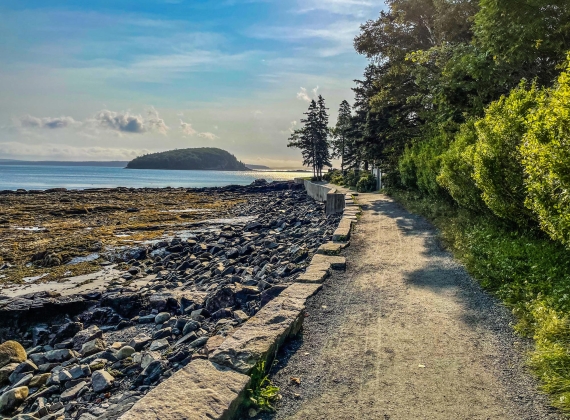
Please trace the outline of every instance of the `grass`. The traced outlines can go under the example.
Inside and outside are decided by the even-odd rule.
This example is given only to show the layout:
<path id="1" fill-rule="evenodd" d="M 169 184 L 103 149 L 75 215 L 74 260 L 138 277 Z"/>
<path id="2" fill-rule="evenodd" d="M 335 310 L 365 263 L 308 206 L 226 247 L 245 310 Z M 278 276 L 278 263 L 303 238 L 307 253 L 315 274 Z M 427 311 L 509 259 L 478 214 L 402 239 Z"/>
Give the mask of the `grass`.
<path id="1" fill-rule="evenodd" d="M 528 354 L 528 364 L 540 380 L 542 390 L 551 395 L 553 404 L 568 415 L 570 410 L 570 252 L 563 246 L 549 239 L 539 232 L 517 230 L 493 216 L 473 215 L 448 203 L 420 196 L 412 192 L 390 191 L 391 195 L 408 209 L 429 219 L 440 231 L 443 242 L 466 267 L 485 289 L 493 293 L 511 309 L 518 320 L 515 328 L 518 333 L 534 340 L 534 348 Z"/>
<path id="2" fill-rule="evenodd" d="M 271 412 L 275 410 L 272 404 L 279 398 L 279 388 L 273 384 L 266 373 L 266 366 L 265 361 L 260 361 L 253 370 L 251 377 L 251 387 L 248 391 L 249 395 L 249 402 L 262 411 L 269 411 Z"/>

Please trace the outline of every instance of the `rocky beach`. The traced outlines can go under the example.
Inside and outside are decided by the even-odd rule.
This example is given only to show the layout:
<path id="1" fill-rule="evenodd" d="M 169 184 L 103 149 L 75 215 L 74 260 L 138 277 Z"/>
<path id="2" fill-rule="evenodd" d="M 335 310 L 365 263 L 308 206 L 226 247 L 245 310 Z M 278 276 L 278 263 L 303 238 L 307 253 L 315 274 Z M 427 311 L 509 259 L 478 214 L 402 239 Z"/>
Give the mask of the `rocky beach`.
<path id="1" fill-rule="evenodd" d="M 205 189 L 114 189 L 91 191 L 4 192 L 0 197 L 2 226 L 37 227 L 36 231 L 3 228 L 0 313 L 0 416 L 18 419 L 116 419 L 153 388 L 195 359 L 205 358 L 246 321 L 279 294 L 303 272 L 320 246 L 331 239 L 342 215 L 325 215 L 324 205 L 309 198 L 301 186 L 291 182 L 267 182 L 259 180 L 250 185 Z M 25 234 L 27 247 L 14 247 Z M 83 213 L 68 214 L 69 209 L 82 209 Z M 98 238 L 96 232 L 107 232 Z"/>

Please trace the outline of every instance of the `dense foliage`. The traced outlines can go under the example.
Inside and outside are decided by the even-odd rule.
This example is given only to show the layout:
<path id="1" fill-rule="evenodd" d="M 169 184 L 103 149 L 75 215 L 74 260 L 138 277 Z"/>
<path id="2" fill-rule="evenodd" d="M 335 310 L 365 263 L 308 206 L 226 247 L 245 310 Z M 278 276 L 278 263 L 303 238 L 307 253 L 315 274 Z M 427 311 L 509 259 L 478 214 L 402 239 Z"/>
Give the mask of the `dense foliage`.
<path id="1" fill-rule="evenodd" d="M 452 248 L 477 278 L 512 307 L 520 320 L 519 332 L 535 337 L 536 347 L 530 362 L 543 381 L 544 389 L 554 394 L 557 405 L 570 412 L 570 199 L 570 63 L 570 13 L 570 3 L 566 0 L 385 0 L 388 8 L 376 19 L 364 23 L 354 42 L 356 51 L 370 59 L 361 79 L 355 81 L 352 109 L 349 116 L 343 102 L 335 132 L 335 155 L 339 156 L 339 144 L 350 144 L 350 158 L 339 173 L 331 173 L 329 179 L 357 188 L 363 168 L 373 165 L 384 170 L 383 180 L 388 190 L 438 223 Z"/>
<path id="2" fill-rule="evenodd" d="M 243 163 L 237 160 L 235 156 L 224 150 L 217 148 L 190 148 L 186 149 L 180 149 L 144 155 L 136 158 L 127 164 L 127 168 L 134 169 L 159 169 L 182 170 L 216 170 L 239 171 L 245 171 L 249 170 Z"/>

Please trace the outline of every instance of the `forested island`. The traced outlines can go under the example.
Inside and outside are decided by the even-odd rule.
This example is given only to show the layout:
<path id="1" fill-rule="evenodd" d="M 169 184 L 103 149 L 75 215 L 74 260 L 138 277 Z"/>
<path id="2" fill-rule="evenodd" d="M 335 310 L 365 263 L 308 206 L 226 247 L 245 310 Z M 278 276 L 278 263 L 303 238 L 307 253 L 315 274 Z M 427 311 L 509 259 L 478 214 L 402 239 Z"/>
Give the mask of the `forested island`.
<path id="1" fill-rule="evenodd" d="M 128 163 L 126 168 L 131 169 L 156 169 L 179 170 L 213 170 L 236 171 L 249 171 L 246 165 L 240 161 L 233 155 L 226 151 L 218 148 L 187 148 L 149 154 L 137 157 Z"/>

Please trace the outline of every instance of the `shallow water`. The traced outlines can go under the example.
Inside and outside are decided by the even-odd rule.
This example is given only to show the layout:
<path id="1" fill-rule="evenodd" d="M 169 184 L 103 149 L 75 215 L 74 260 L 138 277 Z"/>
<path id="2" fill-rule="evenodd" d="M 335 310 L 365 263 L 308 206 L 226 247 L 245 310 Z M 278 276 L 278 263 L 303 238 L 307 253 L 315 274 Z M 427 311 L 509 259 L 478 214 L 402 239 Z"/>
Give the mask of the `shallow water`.
<path id="1" fill-rule="evenodd" d="M 289 180 L 307 175 L 306 173 L 290 172 L 268 172 L 248 171 L 244 172 L 232 171 L 189 171 L 161 170 L 141 170 L 107 167 L 98 167 L 10 165 L 0 165 L 0 190 L 14 190 L 18 189 L 39 190 L 54 188 L 82 189 L 89 188 L 130 187 L 140 188 L 147 187 L 211 187 L 233 185 L 248 185 L 256 179 L 263 178 L 268 181 L 283 180 Z"/>

